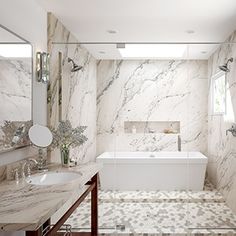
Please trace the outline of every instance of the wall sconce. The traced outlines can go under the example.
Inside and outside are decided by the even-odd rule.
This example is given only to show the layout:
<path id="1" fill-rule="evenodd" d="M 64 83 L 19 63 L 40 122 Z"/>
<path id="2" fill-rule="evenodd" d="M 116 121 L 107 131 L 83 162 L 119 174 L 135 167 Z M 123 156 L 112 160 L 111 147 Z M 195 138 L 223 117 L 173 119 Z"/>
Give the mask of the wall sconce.
<path id="1" fill-rule="evenodd" d="M 36 78 L 38 82 L 47 83 L 49 80 L 49 53 L 41 52 L 37 52 L 36 55 Z"/>

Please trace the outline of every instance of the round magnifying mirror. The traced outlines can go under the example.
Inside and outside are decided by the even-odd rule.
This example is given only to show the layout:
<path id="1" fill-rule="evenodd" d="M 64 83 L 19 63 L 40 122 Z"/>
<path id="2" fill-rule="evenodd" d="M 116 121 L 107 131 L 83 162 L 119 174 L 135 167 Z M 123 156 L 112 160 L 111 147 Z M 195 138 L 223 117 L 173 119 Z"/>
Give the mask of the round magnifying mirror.
<path id="1" fill-rule="evenodd" d="M 36 124 L 37 125 L 33 125 L 29 130 L 29 137 L 32 143 L 37 146 L 40 147 L 47 147 L 52 143 L 53 137 L 52 133 L 51 132 L 47 127 Z"/>

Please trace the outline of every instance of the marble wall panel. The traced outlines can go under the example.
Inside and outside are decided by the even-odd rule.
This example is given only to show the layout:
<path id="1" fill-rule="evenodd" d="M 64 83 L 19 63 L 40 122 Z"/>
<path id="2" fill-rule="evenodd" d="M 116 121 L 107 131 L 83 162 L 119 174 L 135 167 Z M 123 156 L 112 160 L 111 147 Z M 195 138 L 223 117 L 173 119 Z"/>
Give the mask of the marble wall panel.
<path id="1" fill-rule="evenodd" d="M 177 151 L 177 134 L 163 134 L 159 133 L 149 134 L 124 134 L 124 121 L 180 121 L 180 133 L 182 140 L 182 150 L 199 151 L 206 153 L 207 149 L 207 114 L 208 92 L 208 82 L 207 78 L 208 74 L 207 61 L 203 60 L 194 60 L 190 61 L 182 60 L 103 60 L 97 62 L 97 75 L 98 79 L 97 86 L 97 154 L 107 151 L 135 151 L 152 150 L 173 151 Z"/>
<path id="2" fill-rule="evenodd" d="M 22 131 L 22 135 L 27 132 L 28 128 L 27 122 L 28 124 L 32 118 L 32 98 L 31 100 L 32 94 L 32 58 L 1 58 L 0 61 L 0 112 L 0 151 L 8 151 L 13 149 L 17 147 L 28 145 L 29 143 L 28 137 L 24 137 L 20 140 L 14 141 L 13 139 L 15 134 L 18 129 L 22 126 L 27 127 L 25 132 Z"/>
<path id="3" fill-rule="evenodd" d="M 218 48 L 209 59 L 209 94 L 208 117 L 208 155 L 209 159 L 208 168 L 208 174 L 210 179 L 223 194 L 230 207 L 236 212 L 236 138 L 230 134 L 226 135 L 226 130 L 230 128 L 235 123 L 236 117 L 236 44 L 232 42 L 236 42 L 236 31 L 226 40 L 226 42 L 218 47 Z M 214 115 L 212 111 L 212 106 L 211 99 L 212 95 L 211 82 L 211 77 L 219 71 L 219 66 L 224 64 L 228 58 L 234 57 L 234 62 L 230 66 L 230 72 L 226 74 L 228 96 L 227 97 L 226 115 Z"/>
<path id="4" fill-rule="evenodd" d="M 84 134 L 88 137 L 88 141 L 82 146 L 71 150 L 71 159 L 77 159 L 79 163 L 90 161 L 95 159 L 96 151 L 96 61 L 93 57 L 84 47 L 80 45 L 78 41 L 53 14 L 49 13 L 48 16 L 48 48 L 50 55 L 50 86 L 48 90 L 49 99 L 48 104 L 48 124 L 51 126 L 57 126 L 59 119 L 59 86 L 60 72 L 61 70 L 62 86 L 62 100 L 61 107 L 62 111 L 61 118 L 63 120 L 69 119 L 73 127 L 81 125 L 88 126 Z M 82 70 L 75 72 L 71 72 L 71 66 L 68 62 L 69 57 L 73 59 L 77 64 L 83 66 Z M 60 161 L 60 155 L 57 149 L 57 151 L 52 152 L 52 160 Z M 78 44 L 53 44 L 53 42 L 62 42 L 66 43 L 71 42 L 78 42 Z M 61 59 L 60 61 L 59 52 L 61 53 Z"/>

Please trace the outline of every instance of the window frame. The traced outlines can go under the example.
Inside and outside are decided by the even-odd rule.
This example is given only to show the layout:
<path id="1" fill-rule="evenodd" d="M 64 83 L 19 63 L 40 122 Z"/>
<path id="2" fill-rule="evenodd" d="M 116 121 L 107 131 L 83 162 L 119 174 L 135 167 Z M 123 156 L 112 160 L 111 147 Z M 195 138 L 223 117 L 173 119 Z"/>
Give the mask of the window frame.
<path id="1" fill-rule="evenodd" d="M 212 96 L 212 115 L 226 115 L 227 111 L 227 79 L 226 72 L 220 71 L 216 72 L 211 78 L 211 82 Z M 224 76 L 225 92 L 224 107 L 224 111 L 220 112 L 216 112 L 215 109 L 215 88 L 214 90 L 215 81 L 221 77 Z"/>

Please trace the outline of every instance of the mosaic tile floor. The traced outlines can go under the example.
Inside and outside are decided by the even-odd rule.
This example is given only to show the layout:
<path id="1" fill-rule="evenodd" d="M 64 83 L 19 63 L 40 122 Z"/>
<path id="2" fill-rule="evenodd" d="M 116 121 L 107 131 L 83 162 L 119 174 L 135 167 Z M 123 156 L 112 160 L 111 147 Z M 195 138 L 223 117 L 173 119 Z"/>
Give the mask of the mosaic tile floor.
<path id="1" fill-rule="evenodd" d="M 117 191 L 99 191 L 99 233 L 106 235 L 158 235 L 169 234 L 188 235 L 192 234 L 197 235 L 206 234 L 236 235 L 236 214 L 233 213 L 226 204 L 221 194 L 215 190 L 211 184 L 207 183 L 203 191 L 196 192 L 180 191 L 127 191 L 123 192 Z M 90 229 L 90 200 L 88 197 L 68 220 L 67 223 L 71 224 L 73 228 L 85 231 Z"/>

